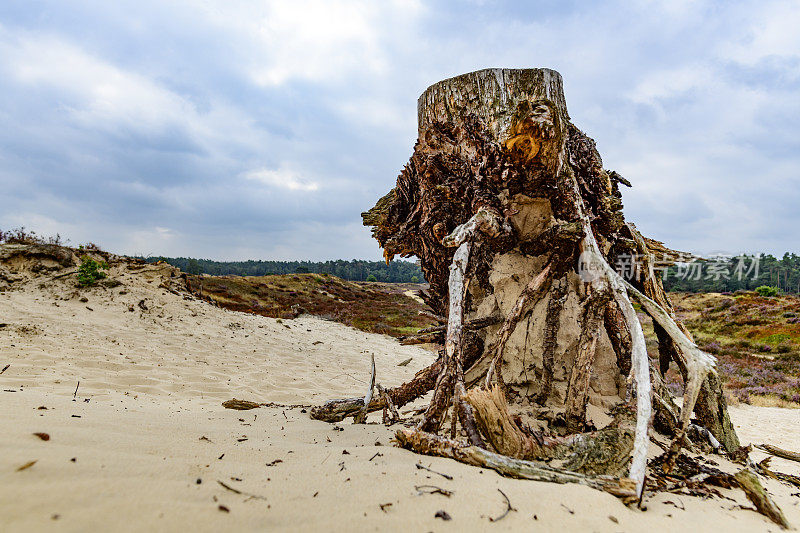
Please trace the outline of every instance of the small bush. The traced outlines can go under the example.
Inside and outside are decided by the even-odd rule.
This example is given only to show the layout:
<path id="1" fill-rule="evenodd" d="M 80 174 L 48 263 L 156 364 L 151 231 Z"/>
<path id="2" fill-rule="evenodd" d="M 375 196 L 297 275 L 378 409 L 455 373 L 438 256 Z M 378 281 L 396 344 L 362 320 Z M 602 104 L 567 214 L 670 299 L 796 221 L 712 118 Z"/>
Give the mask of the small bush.
<path id="1" fill-rule="evenodd" d="M 765 285 L 763 285 L 756 288 L 755 290 L 760 296 L 765 297 L 773 297 L 779 295 L 779 288 Z"/>
<path id="2" fill-rule="evenodd" d="M 87 287 L 95 285 L 100 280 L 105 278 L 108 275 L 100 270 L 108 269 L 108 264 L 105 262 L 98 262 L 87 255 L 81 256 L 81 264 L 78 269 L 77 277 L 79 286 L 83 287 Z"/>
<path id="3" fill-rule="evenodd" d="M 367 282 L 376 282 L 378 281 L 376 277 L 374 275 L 370 274 L 366 279 Z"/>
<path id="4" fill-rule="evenodd" d="M 28 231 L 23 227 L 4 231 L 0 229 L 0 244 L 47 245 L 63 245 L 62 237 L 58 234 L 50 237 L 43 237 L 38 235 L 33 231 Z"/>

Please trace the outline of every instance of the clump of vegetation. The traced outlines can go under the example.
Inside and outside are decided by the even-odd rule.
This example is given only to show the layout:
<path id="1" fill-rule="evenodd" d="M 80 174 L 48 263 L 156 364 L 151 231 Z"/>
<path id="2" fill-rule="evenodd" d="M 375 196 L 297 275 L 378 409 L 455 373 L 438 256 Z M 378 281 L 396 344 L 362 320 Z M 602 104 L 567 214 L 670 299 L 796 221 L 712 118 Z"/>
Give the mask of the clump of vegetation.
<path id="1" fill-rule="evenodd" d="M 376 282 L 378 281 L 376 277 L 374 275 L 370 274 L 366 279 L 367 282 Z"/>
<path id="2" fill-rule="evenodd" d="M 81 256 L 81 264 L 78 269 L 77 275 L 79 287 L 87 287 L 95 285 L 99 281 L 107 277 L 106 273 L 101 270 L 108 270 L 108 264 L 104 261 L 97 261 L 86 255 Z"/>
<path id="3" fill-rule="evenodd" d="M 755 290 L 760 296 L 765 297 L 773 297 L 779 295 L 779 288 L 765 285 L 763 285 L 756 288 Z"/>
<path id="4" fill-rule="evenodd" d="M 5 230 L 0 229 L 0 244 L 49 245 L 60 245 L 64 244 L 59 233 L 54 236 L 46 237 L 39 236 L 35 231 L 29 231 L 22 227 L 9 230 Z"/>

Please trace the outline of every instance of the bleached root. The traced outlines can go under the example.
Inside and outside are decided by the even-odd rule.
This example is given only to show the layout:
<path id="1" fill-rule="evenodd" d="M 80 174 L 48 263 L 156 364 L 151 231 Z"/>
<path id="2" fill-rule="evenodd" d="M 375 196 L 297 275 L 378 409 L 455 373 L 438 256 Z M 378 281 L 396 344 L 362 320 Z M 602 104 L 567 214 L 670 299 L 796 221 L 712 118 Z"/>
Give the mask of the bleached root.
<path id="1" fill-rule="evenodd" d="M 593 232 L 575 176 L 572 176 L 569 184 L 585 235 L 581 243 L 582 276 L 587 280 L 591 290 L 600 291 L 610 289 L 630 333 L 632 369 L 636 385 L 636 397 L 637 413 L 634 445 L 629 476 L 635 481 L 637 494 L 642 495 L 647 464 L 647 451 L 649 442 L 648 431 L 652 413 L 650 372 L 644 334 L 640 323 L 627 293 L 624 281 L 603 257 Z"/>
<path id="2" fill-rule="evenodd" d="M 709 373 L 713 371 L 716 363 L 714 356 L 700 350 L 694 342 L 690 341 L 665 309 L 659 305 L 655 301 L 643 294 L 630 284 L 625 282 L 628 291 L 642 306 L 645 310 L 667 333 L 676 345 L 679 358 L 687 373 L 687 380 L 681 409 L 680 426 L 676 435 L 671 444 L 665 467 L 667 471 L 672 469 L 690 424 L 691 416 L 704 380 Z"/>
<path id="3" fill-rule="evenodd" d="M 366 423 L 366 417 L 369 412 L 369 408 L 372 398 L 375 386 L 376 374 L 376 368 L 374 354 L 371 354 L 371 375 L 369 387 L 363 401 L 363 407 L 355 417 L 354 423 Z"/>
<path id="4" fill-rule="evenodd" d="M 511 232 L 511 228 L 503 219 L 500 213 L 493 209 L 488 207 L 482 207 L 465 223 L 460 225 L 441 241 L 443 245 L 449 247 L 456 247 L 473 239 L 479 232 L 491 238 L 495 238 Z"/>

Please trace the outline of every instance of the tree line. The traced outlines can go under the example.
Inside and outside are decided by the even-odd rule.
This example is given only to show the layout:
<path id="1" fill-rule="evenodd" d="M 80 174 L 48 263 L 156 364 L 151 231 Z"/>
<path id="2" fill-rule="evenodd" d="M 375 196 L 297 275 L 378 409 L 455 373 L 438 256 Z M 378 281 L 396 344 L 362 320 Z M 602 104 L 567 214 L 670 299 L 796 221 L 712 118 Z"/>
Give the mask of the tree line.
<path id="1" fill-rule="evenodd" d="M 675 265 L 665 270 L 663 280 L 665 289 L 669 291 L 698 292 L 732 292 L 738 290 L 751 290 L 764 285 L 775 287 L 786 293 L 800 294 L 800 256 L 786 252 L 781 259 L 769 254 L 714 258 L 709 260 Z"/>
<path id="2" fill-rule="evenodd" d="M 675 265 L 661 272 L 665 289 L 669 291 L 696 292 L 732 292 L 738 290 L 752 290 L 763 285 L 775 287 L 786 293 L 800 294 L 800 255 L 786 252 L 781 259 L 769 254 L 721 257 Z M 190 274 L 257 276 L 302 273 L 326 273 L 351 281 L 375 281 L 396 283 L 405 282 L 415 283 L 426 281 L 418 263 L 400 260 L 389 262 L 357 260 L 331 260 L 322 262 L 300 261 L 265 261 L 259 260 L 237 261 L 224 261 L 179 257 L 175 258 L 158 256 L 146 258 L 150 263 L 162 260 Z"/>
<path id="3" fill-rule="evenodd" d="M 259 260 L 237 261 L 219 261 L 181 257 L 176 258 L 159 256 L 145 258 L 149 262 L 164 261 L 190 274 L 257 276 L 304 273 L 327 273 L 351 281 L 375 281 L 397 283 L 403 282 L 414 283 L 423 283 L 425 279 L 420 267 L 414 262 L 398 260 L 388 263 L 377 261 L 353 260 L 331 260 L 322 262 L 302 261 L 265 261 Z"/>

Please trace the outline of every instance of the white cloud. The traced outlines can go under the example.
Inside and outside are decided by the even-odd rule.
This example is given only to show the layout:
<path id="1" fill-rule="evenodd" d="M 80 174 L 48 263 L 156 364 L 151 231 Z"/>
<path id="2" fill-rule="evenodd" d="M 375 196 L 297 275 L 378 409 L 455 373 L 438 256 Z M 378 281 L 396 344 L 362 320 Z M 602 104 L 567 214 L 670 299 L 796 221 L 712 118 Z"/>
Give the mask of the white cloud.
<path id="1" fill-rule="evenodd" d="M 244 174 L 244 178 L 259 182 L 272 187 L 282 188 L 292 191 L 314 191 L 318 190 L 319 186 L 316 182 L 307 180 L 294 171 L 282 164 L 278 169 L 270 169 L 264 168 L 252 170 Z"/>
<path id="2" fill-rule="evenodd" d="M 356 71 L 383 74 L 392 66 L 392 58 L 383 41 L 391 30 L 414 22 L 423 9 L 417 0 L 406 1 L 374 2 L 370 0 L 298 0 L 292 1 L 272 0 L 264 2 L 232 1 L 224 3 L 224 7 L 210 3 L 204 8 L 209 21 L 241 42 L 238 49 L 249 64 L 247 71 L 256 84 L 267 87 L 277 86 L 296 79 L 318 82 L 348 80 Z"/>

